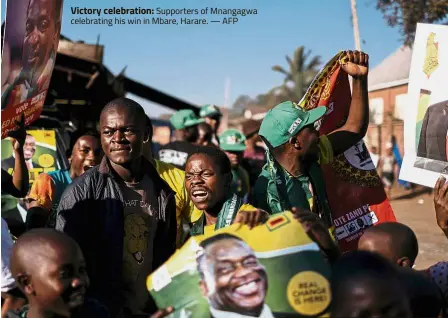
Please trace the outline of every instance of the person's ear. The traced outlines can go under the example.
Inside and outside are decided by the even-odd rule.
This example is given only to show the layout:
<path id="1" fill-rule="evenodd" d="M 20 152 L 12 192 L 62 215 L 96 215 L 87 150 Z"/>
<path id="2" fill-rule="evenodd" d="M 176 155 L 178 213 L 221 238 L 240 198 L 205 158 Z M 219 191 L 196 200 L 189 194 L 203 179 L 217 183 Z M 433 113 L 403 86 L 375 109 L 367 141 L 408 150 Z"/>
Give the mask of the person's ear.
<path id="1" fill-rule="evenodd" d="M 208 292 L 209 292 L 205 282 L 204 280 L 200 280 L 199 286 L 201 290 L 202 294 L 204 297 L 208 297 Z"/>
<path id="2" fill-rule="evenodd" d="M 143 142 L 146 143 L 148 143 L 150 140 L 150 135 L 151 135 L 149 131 L 149 127 L 148 126 L 145 130 Z"/>
<path id="3" fill-rule="evenodd" d="M 300 150 L 302 148 L 301 143 L 299 139 L 299 138 L 296 137 L 298 136 L 293 136 L 295 137 L 291 137 L 288 142 L 292 147 L 298 150 Z"/>
<path id="4" fill-rule="evenodd" d="M 20 289 L 23 290 L 26 295 L 33 295 L 35 292 L 31 279 L 29 275 L 24 273 L 19 273 L 16 278 L 16 281 L 19 286 Z"/>
<path id="5" fill-rule="evenodd" d="M 412 263 L 408 257 L 402 257 L 398 259 L 396 263 L 397 263 L 398 266 L 403 267 L 412 268 Z"/>

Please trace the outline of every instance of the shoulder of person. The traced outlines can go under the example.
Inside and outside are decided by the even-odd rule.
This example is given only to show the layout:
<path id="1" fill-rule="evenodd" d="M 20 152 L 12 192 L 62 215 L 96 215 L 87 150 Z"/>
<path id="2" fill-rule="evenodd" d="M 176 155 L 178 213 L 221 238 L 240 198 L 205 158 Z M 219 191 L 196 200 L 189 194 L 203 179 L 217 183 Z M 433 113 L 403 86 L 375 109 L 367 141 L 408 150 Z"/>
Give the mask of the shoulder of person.
<path id="1" fill-rule="evenodd" d="M 98 301 L 94 299 L 90 298 L 86 298 L 82 309 L 82 317 L 94 317 L 103 318 L 110 317 L 110 315 L 108 309 L 102 304 Z"/>
<path id="2" fill-rule="evenodd" d="M 74 179 L 72 183 L 68 185 L 61 198 L 61 202 L 69 198 L 73 198 L 77 200 L 83 199 L 90 198 L 94 192 L 93 190 L 99 189 L 98 188 L 101 177 L 101 173 L 98 170 L 99 166 L 97 166 L 90 169 L 82 175 Z"/>

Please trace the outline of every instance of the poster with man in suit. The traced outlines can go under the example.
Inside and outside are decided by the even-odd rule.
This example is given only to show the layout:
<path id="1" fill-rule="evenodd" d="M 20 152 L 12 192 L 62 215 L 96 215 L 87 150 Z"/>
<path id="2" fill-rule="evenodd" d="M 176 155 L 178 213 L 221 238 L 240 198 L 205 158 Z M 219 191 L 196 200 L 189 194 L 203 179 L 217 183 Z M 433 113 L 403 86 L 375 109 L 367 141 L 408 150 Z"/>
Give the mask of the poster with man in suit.
<path id="1" fill-rule="evenodd" d="M 400 172 L 400 179 L 433 188 L 440 175 L 448 176 L 448 91 L 445 86 L 448 74 L 448 26 L 431 24 L 424 24 L 418 23 L 417 28 L 409 77 L 408 96 L 408 109 L 404 124 L 405 148 L 404 158 Z"/>

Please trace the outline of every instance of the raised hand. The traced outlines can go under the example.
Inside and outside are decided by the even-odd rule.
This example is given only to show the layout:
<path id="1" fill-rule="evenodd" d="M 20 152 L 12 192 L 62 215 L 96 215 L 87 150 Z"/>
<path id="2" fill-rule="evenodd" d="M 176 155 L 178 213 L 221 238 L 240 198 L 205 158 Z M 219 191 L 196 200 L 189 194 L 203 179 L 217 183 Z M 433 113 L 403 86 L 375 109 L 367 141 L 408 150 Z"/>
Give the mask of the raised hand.
<path id="1" fill-rule="evenodd" d="M 354 78 L 359 78 L 367 76 L 368 72 L 369 64 L 369 57 L 366 53 L 358 51 L 346 51 L 347 56 L 348 60 L 346 64 L 342 65 L 342 68 L 346 73 Z"/>

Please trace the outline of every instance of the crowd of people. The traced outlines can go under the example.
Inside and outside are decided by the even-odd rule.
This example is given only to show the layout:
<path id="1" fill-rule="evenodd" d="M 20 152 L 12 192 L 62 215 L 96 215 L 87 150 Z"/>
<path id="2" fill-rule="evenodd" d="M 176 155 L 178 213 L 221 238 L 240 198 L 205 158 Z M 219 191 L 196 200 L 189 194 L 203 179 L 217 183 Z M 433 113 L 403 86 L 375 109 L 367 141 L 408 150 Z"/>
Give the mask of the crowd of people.
<path id="1" fill-rule="evenodd" d="M 230 129 L 218 134 L 221 113 L 215 105 L 205 105 L 198 116 L 192 110 L 179 110 L 170 119 L 174 130 L 174 140 L 153 154 L 151 120 L 137 102 L 127 98 L 118 98 L 105 105 L 99 119 L 100 132 L 85 132 L 75 140 L 69 155 L 70 169 L 40 174 L 28 192 L 28 175 L 23 153 L 26 134 L 23 120 L 10 135 L 14 153 L 15 167 L 12 177 L 2 169 L 2 191 L 18 197 L 25 197 L 27 214 L 24 231 L 13 238 L 9 233 L 7 223 L 2 220 L 2 317 L 168 317 L 176 308 L 158 308 L 146 288 L 146 277 L 165 263 L 190 236 L 212 233 L 234 223 L 245 224 L 252 228 L 264 223 L 271 215 L 290 210 L 332 266 L 331 284 L 332 296 L 331 317 L 448 317 L 448 262 L 442 261 L 425 270 L 412 269 L 418 253 L 418 241 L 410 228 L 400 223 L 382 223 L 366 230 L 359 241 L 358 250 L 342 253 L 329 230 L 332 226 L 331 209 L 326 196 L 325 181 L 319 165 L 328 163 L 365 137 L 369 120 L 367 83 L 368 57 L 365 53 L 348 51 L 349 62 L 342 67 L 352 78 L 353 88 L 349 114 L 344 125 L 327 135 L 319 134 L 320 121 L 326 112 L 325 106 L 306 111 L 288 100 L 276 106 L 266 114 L 259 129 L 248 132 Z M 448 183 L 442 177 L 434 187 L 434 202 L 437 222 L 448 240 Z M 266 148 L 258 147 L 257 138 L 262 140 Z"/>

